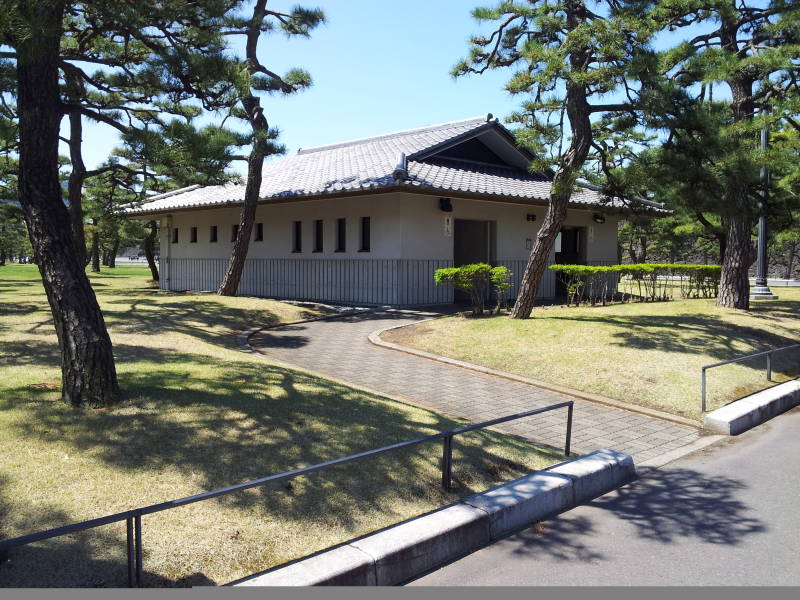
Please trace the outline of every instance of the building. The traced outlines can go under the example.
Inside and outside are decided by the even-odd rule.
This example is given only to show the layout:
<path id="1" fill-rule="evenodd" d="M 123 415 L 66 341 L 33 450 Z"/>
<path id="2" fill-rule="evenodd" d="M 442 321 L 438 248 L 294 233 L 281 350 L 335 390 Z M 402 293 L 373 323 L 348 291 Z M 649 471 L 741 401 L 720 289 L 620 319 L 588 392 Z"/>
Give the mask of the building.
<path id="1" fill-rule="evenodd" d="M 537 231 L 545 213 L 550 186 L 548 177 L 527 171 L 533 156 L 516 145 L 512 134 L 490 115 L 300 151 L 296 155 L 266 164 L 249 255 L 238 292 L 242 295 L 325 302 L 407 306 L 453 302 L 453 290 L 433 284 L 433 271 L 438 268 L 476 262 L 509 266 L 515 277 L 514 296 Z M 161 288 L 169 290 L 215 290 L 223 277 L 237 231 L 244 190 L 243 183 L 206 187 L 194 186 L 155 196 L 131 213 L 160 222 Z M 556 263 L 615 264 L 617 260 L 617 226 L 622 202 L 605 198 L 595 189 L 583 185 L 573 194 L 564 226 L 551 260 Z M 538 292 L 542 298 L 560 295 L 553 273 L 548 271 Z"/>

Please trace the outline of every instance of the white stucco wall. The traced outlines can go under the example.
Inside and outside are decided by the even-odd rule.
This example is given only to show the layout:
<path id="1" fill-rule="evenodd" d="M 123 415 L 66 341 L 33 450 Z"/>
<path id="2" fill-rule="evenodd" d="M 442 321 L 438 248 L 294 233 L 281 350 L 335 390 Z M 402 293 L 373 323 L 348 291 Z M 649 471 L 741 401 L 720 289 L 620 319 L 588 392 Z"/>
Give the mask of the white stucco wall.
<path id="1" fill-rule="evenodd" d="M 265 205 L 257 206 L 255 222 L 264 224 L 264 241 L 251 241 L 248 258 L 397 258 L 400 252 L 401 228 L 396 225 L 397 195 L 370 196 Z M 173 258 L 228 258 L 234 245 L 231 238 L 232 226 L 239 223 L 240 207 L 204 210 L 176 211 L 171 216 L 172 226 L 179 229 L 179 244 L 170 244 L 165 219 L 161 217 L 161 240 L 162 253 L 170 245 Z M 371 217 L 371 248 L 369 253 L 359 253 L 360 217 Z M 347 219 L 346 252 L 335 252 L 336 234 L 336 220 L 343 217 Z M 314 220 L 323 219 L 323 252 L 313 252 Z M 302 221 L 302 253 L 292 253 L 293 221 Z M 218 226 L 218 242 L 209 242 L 211 225 Z M 198 227 L 198 243 L 190 243 L 190 227 Z"/>
<path id="2" fill-rule="evenodd" d="M 375 258 L 434 259 L 449 260 L 453 258 L 453 237 L 445 235 L 445 217 L 496 221 L 496 260 L 526 260 L 530 252 L 525 241 L 534 239 L 545 213 L 545 207 L 452 198 L 453 212 L 441 212 L 437 196 L 398 193 L 258 206 L 255 221 L 264 223 L 264 242 L 251 241 L 249 258 Z M 179 228 L 179 243 L 171 244 L 165 216 L 160 217 L 162 253 L 169 249 L 173 258 L 228 258 L 232 248 L 231 232 L 239 217 L 239 207 L 206 210 L 176 211 L 170 216 L 172 227 Z M 587 261 L 617 261 L 617 216 L 608 215 L 604 224 L 593 223 L 591 210 L 569 209 L 566 226 L 587 226 Z M 367 253 L 359 252 L 360 217 L 371 217 L 371 250 Z M 336 219 L 347 218 L 347 252 L 335 252 L 336 234 Z M 313 252 L 313 222 L 318 219 L 323 220 L 324 241 L 322 253 Z M 292 253 L 293 221 L 302 221 L 303 241 L 301 253 Z M 211 224 L 218 226 L 218 242 L 209 242 Z M 190 243 L 190 227 L 198 227 L 198 243 Z M 536 222 L 526 221 L 528 213 L 536 215 Z"/>
<path id="3" fill-rule="evenodd" d="M 517 286 L 530 250 L 526 241 L 533 242 L 546 210 L 541 206 L 452 198 L 453 212 L 447 213 L 440 211 L 438 197 L 412 193 L 394 193 L 265 205 L 257 207 L 256 223 L 264 223 L 264 241 L 251 241 L 242 292 L 246 294 L 317 300 L 407 304 L 449 300 L 450 295 L 432 287 L 432 269 L 450 264 L 453 259 L 453 236 L 445 233 L 445 218 L 494 221 L 496 225 L 496 246 L 494 262 L 512 268 Z M 240 207 L 177 211 L 159 218 L 162 264 L 166 271 L 163 286 L 169 289 L 215 289 L 232 248 L 232 226 L 238 222 Z M 570 209 L 566 226 L 586 226 L 587 262 L 616 262 L 617 217 L 608 215 L 604 224 L 593 223 L 593 211 Z M 361 217 L 371 217 L 370 252 L 359 252 Z M 337 218 L 347 218 L 346 252 L 335 252 Z M 317 218 L 323 221 L 323 252 L 312 252 L 314 222 Z M 302 221 L 302 253 L 292 253 L 293 221 Z M 545 297 L 554 295 L 554 278 L 549 270 L 538 293 Z M 218 227 L 218 242 L 209 242 L 211 225 Z M 285 283 L 268 288 L 259 279 L 280 280 Z M 171 244 L 171 228 L 179 229 L 179 243 Z M 190 242 L 191 227 L 197 227 L 197 243 Z M 537 215 L 534 223 L 527 220 L 527 214 Z M 382 289 L 377 297 L 371 292 L 376 286 Z M 173 261 L 172 273 L 166 263 Z"/>
<path id="4" fill-rule="evenodd" d="M 440 211 L 438 197 L 407 194 L 400 205 L 403 209 L 402 257 L 412 259 L 432 258 L 453 259 L 453 237 L 445 235 L 444 219 L 448 215 L 455 219 L 487 220 L 496 222 L 496 261 L 527 260 L 531 250 L 527 247 L 527 240 L 534 241 L 546 211 L 546 207 L 455 198 L 450 201 L 454 211 L 447 213 Z M 617 261 L 617 216 L 607 215 L 605 224 L 594 223 L 592 219 L 594 212 L 590 210 L 569 209 L 565 226 L 587 226 L 587 261 Z M 534 214 L 537 219 L 532 222 L 527 220 L 527 214 Z"/>

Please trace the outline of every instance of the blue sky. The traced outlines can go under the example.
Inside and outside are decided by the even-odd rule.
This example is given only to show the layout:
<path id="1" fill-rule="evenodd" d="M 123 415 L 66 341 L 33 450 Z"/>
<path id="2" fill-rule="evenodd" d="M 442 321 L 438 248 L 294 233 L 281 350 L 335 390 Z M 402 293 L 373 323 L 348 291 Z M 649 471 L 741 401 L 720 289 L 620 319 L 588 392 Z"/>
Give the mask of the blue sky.
<path id="1" fill-rule="evenodd" d="M 296 66 L 309 70 L 315 85 L 309 90 L 287 98 L 267 98 L 263 101 L 270 124 L 280 129 L 282 142 L 292 154 L 298 149 L 491 113 L 501 118 L 513 111 L 520 102 L 501 89 L 508 75 L 502 72 L 452 80 L 449 69 L 467 53 L 467 37 L 480 29 L 470 15 L 470 10 L 481 2 L 473 0 L 313 0 L 299 4 L 310 7 L 318 6 L 326 12 L 327 21 L 307 39 L 288 39 L 280 33 L 261 40 L 259 55 L 264 64 L 280 73 Z M 86 123 L 84 153 L 86 165 L 91 168 L 107 158 L 117 139 L 116 132 L 107 126 Z M 288 8 L 299 3 L 295 1 L 273 0 L 274 8 Z M 242 172 L 247 166 L 242 162 L 234 167 Z"/>
<path id="2" fill-rule="evenodd" d="M 280 32 L 262 39 L 259 48 L 260 59 L 270 69 L 282 73 L 295 66 L 309 70 L 315 85 L 309 90 L 287 98 L 269 97 L 262 101 L 271 126 L 279 127 L 281 140 L 290 155 L 299 149 L 493 113 L 501 120 L 515 110 L 524 98 L 510 96 L 503 88 L 512 72 L 505 70 L 453 79 L 449 74 L 451 67 L 467 54 L 469 34 L 491 31 L 491 24 L 480 25 L 471 16 L 471 10 L 477 5 L 494 5 L 495 0 L 311 0 L 300 5 L 324 9 L 327 21 L 307 39 L 289 39 Z M 118 141 L 116 131 L 105 125 L 85 123 L 84 158 L 89 169 L 104 161 Z M 270 0 L 274 9 L 287 10 L 298 0 Z M 235 171 L 246 172 L 246 162 L 233 163 Z M 63 124 L 63 135 L 68 135 L 66 118 Z M 212 116 L 210 120 L 221 120 L 223 116 Z"/>

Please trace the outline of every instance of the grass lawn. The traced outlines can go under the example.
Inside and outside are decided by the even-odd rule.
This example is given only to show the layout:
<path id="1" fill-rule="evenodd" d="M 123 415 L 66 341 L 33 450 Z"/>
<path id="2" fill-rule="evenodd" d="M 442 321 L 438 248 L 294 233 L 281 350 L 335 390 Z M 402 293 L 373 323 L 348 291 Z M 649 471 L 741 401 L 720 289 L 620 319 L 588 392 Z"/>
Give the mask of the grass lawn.
<path id="1" fill-rule="evenodd" d="M 0 266 L 0 530 L 2 539 L 225 486 L 453 427 L 457 423 L 436 413 L 378 397 L 276 365 L 237 350 L 235 333 L 255 325 L 285 322 L 310 316 L 309 310 L 269 300 L 158 292 L 149 282 L 146 267 L 119 267 L 91 277 L 113 339 L 124 403 L 109 410 L 76 410 L 59 402 L 59 355 L 50 314 L 35 265 Z M 440 445 L 426 446 L 294 480 L 291 484 L 260 488 L 143 518 L 144 567 L 147 585 L 200 585 L 230 581 L 438 507 L 458 497 L 564 459 L 557 454 L 492 431 L 471 434 L 455 444 L 454 471 L 458 487 L 452 495 L 439 490 Z M 126 584 L 124 522 L 12 551 L 0 567 L 0 586 L 117 586 Z"/>
<path id="2" fill-rule="evenodd" d="M 388 341 L 521 375 L 700 420 L 700 375 L 702 366 L 774 347 L 786 346 L 800 341 L 800 288 L 774 288 L 780 300 L 753 302 L 750 313 L 716 308 L 714 300 L 676 300 L 667 302 L 618 304 L 604 307 L 536 307 L 532 319 L 521 321 L 501 316 L 476 319 L 454 316 L 387 332 L 382 336 Z M 708 373 L 708 398 L 711 409 L 765 386 L 765 357 L 760 357 L 742 363 L 711 369 Z M 781 381 L 800 375 L 800 348 L 773 358 L 774 380 Z"/>

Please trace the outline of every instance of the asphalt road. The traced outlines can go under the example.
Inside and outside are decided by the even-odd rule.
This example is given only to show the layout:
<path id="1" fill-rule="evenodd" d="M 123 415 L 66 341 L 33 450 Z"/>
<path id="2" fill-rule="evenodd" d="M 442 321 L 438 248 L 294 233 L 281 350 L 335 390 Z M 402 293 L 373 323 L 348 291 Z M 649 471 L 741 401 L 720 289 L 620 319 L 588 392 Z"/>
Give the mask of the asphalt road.
<path id="1" fill-rule="evenodd" d="M 417 580 L 410 585 L 526 586 L 551 585 L 603 586 L 608 585 L 800 585 L 800 407 L 764 425 L 655 470 L 626 487 L 496 543 Z"/>

